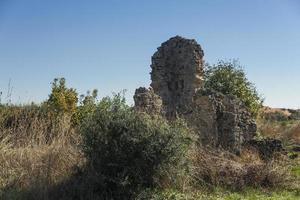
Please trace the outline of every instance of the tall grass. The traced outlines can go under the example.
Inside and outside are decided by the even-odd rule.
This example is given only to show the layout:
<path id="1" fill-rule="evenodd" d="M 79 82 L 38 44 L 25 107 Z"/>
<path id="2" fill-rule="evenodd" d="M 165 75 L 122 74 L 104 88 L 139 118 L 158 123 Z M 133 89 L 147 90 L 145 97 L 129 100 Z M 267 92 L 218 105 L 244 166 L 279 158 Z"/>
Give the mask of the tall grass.
<path id="1" fill-rule="evenodd" d="M 249 187 L 262 188 L 270 188 L 274 187 L 281 188 L 294 187 L 293 185 L 294 181 L 290 175 L 289 170 L 283 157 L 277 157 L 270 161 L 265 161 L 261 160 L 258 153 L 251 149 L 244 149 L 241 153 L 240 157 L 225 151 L 219 151 L 214 149 L 204 148 L 197 148 L 190 154 L 193 165 L 192 175 L 198 186 L 202 185 L 210 188 L 221 187 L 233 190 L 243 190 Z"/>
<path id="2" fill-rule="evenodd" d="M 287 143 L 300 144 L 300 121 L 286 121 L 282 122 L 274 121 L 261 120 L 258 124 L 259 126 L 259 130 L 262 135 L 266 137 L 268 137 L 280 139 Z"/>
<path id="3" fill-rule="evenodd" d="M 0 134 L 0 195 L 2 195 L 2 199 L 18 199 L 19 191 L 34 191 L 34 195 L 36 199 L 47 199 L 48 189 L 70 176 L 75 166 L 80 166 L 85 161 L 79 148 L 80 138 L 74 127 L 71 127 L 70 116 L 64 115 L 54 117 L 34 106 L 30 107 L 8 107 L 2 110 L 0 118 L 1 119 Z"/>
<path id="4" fill-rule="evenodd" d="M 85 134 L 80 134 L 79 124 L 74 124 L 72 116 L 63 113 L 55 114 L 41 106 L 6 106 L 0 108 L 0 198 L 5 200 L 24 199 L 36 200 L 45 199 L 110 199 L 109 193 L 106 197 L 102 197 L 100 184 L 113 183 L 121 188 L 125 184 L 132 190 L 141 185 L 140 183 L 134 184 L 130 180 L 136 177 L 142 182 L 145 174 L 149 169 L 144 162 L 154 163 L 155 176 L 149 175 L 150 179 L 154 178 L 150 185 L 149 193 L 177 190 L 180 195 L 180 199 L 187 199 L 204 191 L 212 191 L 216 188 L 224 188 L 228 191 L 243 191 L 250 187 L 267 189 L 282 188 L 299 190 L 299 178 L 291 177 L 289 172 L 290 164 L 285 155 L 277 155 L 272 160 L 266 161 L 261 160 L 258 153 L 253 149 L 244 149 L 241 153 L 241 157 L 222 150 L 211 149 L 189 141 L 190 145 L 179 157 L 169 162 L 170 153 L 162 154 L 162 149 L 166 152 L 173 150 L 177 152 L 182 141 L 172 139 L 173 133 L 180 139 L 179 134 L 183 130 L 179 128 L 173 129 L 166 120 L 156 121 L 151 118 L 139 119 L 131 108 L 122 104 L 118 111 L 107 98 L 98 104 L 97 115 L 89 115 L 89 119 L 85 123 Z M 140 194 L 136 195 L 141 199 L 151 199 L 152 193 L 148 197 L 147 191 L 144 187 Z M 168 169 L 157 164 L 160 154 L 166 160 Z M 81 138 L 87 134 L 92 137 L 91 144 L 95 144 L 93 149 L 89 148 L 89 141 L 84 142 L 86 138 Z M 184 166 L 184 170 L 180 170 L 172 164 L 177 162 L 180 157 L 184 157 L 179 166 Z M 116 180 L 115 173 L 106 174 L 112 167 L 120 171 Z M 94 165 L 88 166 L 92 158 L 100 162 L 98 168 Z M 294 138 L 294 133 L 299 129 L 295 126 L 287 137 Z M 163 195 L 158 195 L 158 199 L 177 199 L 176 195 L 168 198 Z M 89 150 L 91 159 L 82 149 Z M 127 199 L 124 195 L 118 199 Z M 114 191 L 114 187 L 106 191 Z M 133 164 L 128 160 L 133 159 Z"/>

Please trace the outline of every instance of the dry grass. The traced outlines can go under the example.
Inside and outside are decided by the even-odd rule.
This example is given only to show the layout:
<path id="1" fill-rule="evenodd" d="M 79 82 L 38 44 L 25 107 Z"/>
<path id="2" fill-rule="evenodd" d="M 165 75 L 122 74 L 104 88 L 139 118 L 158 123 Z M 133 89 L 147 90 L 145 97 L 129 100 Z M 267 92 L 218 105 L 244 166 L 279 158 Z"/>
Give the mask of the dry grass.
<path id="1" fill-rule="evenodd" d="M 281 157 L 275 158 L 271 161 L 265 162 L 260 159 L 258 153 L 248 149 L 243 151 L 241 157 L 239 157 L 227 152 L 204 148 L 198 148 L 191 153 L 191 158 L 193 162 L 193 179 L 198 183 L 212 188 L 218 186 L 224 187 L 235 190 L 241 190 L 248 187 L 294 187 L 295 182 L 289 174 L 289 170 L 286 164 L 286 160 Z"/>
<path id="2" fill-rule="evenodd" d="M 260 132 L 263 136 L 268 137 L 280 139 L 288 143 L 300 144 L 300 121 L 288 122 L 265 121 L 264 121 L 260 121 L 258 125 L 259 125 L 258 128 Z"/>
<path id="3" fill-rule="evenodd" d="M 46 199 L 46 195 L 49 188 L 70 176 L 75 166 L 83 165 L 84 160 L 82 154 L 79 149 L 80 137 L 75 133 L 75 129 L 71 127 L 70 117 L 66 116 L 61 116 L 55 120 L 45 116 L 41 117 L 41 113 L 28 111 L 19 111 L 11 115 L 14 117 L 10 124 L 1 123 L 0 136 L 0 197 L 2 191 L 3 199 L 14 199 L 14 197 L 6 195 L 14 195 L 9 191 L 20 190 L 29 191 L 33 189 L 36 191 L 35 195 L 37 199 Z M 2 122 L 11 118 L 8 116 L 2 116 Z"/>
<path id="4" fill-rule="evenodd" d="M 84 181 L 76 179 L 79 177 L 73 176 L 74 169 L 81 168 L 85 163 L 85 159 L 80 150 L 81 139 L 69 116 L 65 115 L 53 117 L 38 110 L 25 108 L 12 108 L 0 113 L 0 199 L 47 199 L 56 198 L 50 194 L 58 188 L 69 187 L 65 190 L 72 190 L 83 189 L 80 187 L 88 187 Z M 267 162 L 261 160 L 258 153 L 253 149 L 244 149 L 239 157 L 233 154 L 224 151 L 198 147 L 193 147 L 189 154 L 189 158 L 192 162 L 189 174 L 183 174 L 179 184 L 183 190 L 201 186 L 212 188 L 219 186 L 237 190 L 243 189 L 249 186 L 260 187 L 282 187 L 299 189 L 299 179 L 292 179 L 289 173 L 289 166 L 288 161 L 285 156 L 279 155 L 272 160 Z M 299 124 L 288 129 L 276 129 L 276 131 L 289 131 L 284 134 L 290 138 L 297 140 Z M 175 187 L 167 182 L 165 185 L 162 180 L 161 184 L 163 188 L 170 188 Z M 32 194 L 25 194 L 21 191 L 28 192 Z M 67 197 L 64 199 L 69 199 L 72 197 Z M 268 126 L 269 129 L 274 127 Z M 270 133 L 274 133 L 273 129 Z"/>

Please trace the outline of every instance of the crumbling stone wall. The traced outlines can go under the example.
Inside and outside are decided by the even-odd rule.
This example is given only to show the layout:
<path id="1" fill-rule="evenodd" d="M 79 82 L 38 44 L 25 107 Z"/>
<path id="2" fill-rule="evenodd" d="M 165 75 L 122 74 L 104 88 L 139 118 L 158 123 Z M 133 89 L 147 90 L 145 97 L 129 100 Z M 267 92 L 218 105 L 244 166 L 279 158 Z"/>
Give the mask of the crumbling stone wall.
<path id="1" fill-rule="evenodd" d="M 196 41 L 176 36 L 163 43 L 158 49 L 152 57 L 151 87 L 149 89 L 143 88 L 137 89 L 134 96 L 135 106 L 137 110 L 151 114 L 162 114 L 170 120 L 174 119 L 177 115 L 186 118 L 191 127 L 198 133 L 201 143 L 205 145 L 209 145 L 217 147 L 221 147 L 230 151 L 238 153 L 240 150 L 243 142 L 252 139 L 256 132 L 256 125 L 250 114 L 236 97 L 222 94 L 211 91 L 205 91 L 203 88 L 203 59 L 204 53 L 200 46 Z"/>
<path id="2" fill-rule="evenodd" d="M 164 109 L 168 118 L 172 118 L 176 116 L 176 112 L 181 112 L 188 105 L 192 102 L 192 98 L 195 92 L 202 87 L 203 67 L 203 61 L 202 59 L 204 55 L 203 51 L 200 46 L 195 40 L 191 40 L 176 36 L 163 43 L 152 57 L 152 61 L 151 68 L 152 68 L 151 77 L 152 81 L 151 86 L 156 94 L 160 96 L 162 100 Z"/>
<path id="3" fill-rule="evenodd" d="M 200 140 L 202 144 L 220 147 L 236 153 L 240 152 L 243 143 L 251 139 L 255 136 L 257 127 L 255 122 L 240 100 L 231 95 L 225 95 L 213 91 L 199 90 L 194 96 L 194 100 L 190 112 L 186 116 L 191 127 L 193 127 L 199 134 Z"/>
<path id="4" fill-rule="evenodd" d="M 153 89 L 151 88 L 148 89 L 143 87 L 139 87 L 141 88 L 136 89 L 134 97 L 135 107 L 138 111 L 147 113 L 153 115 L 163 114 L 162 113 L 162 101 L 160 97 L 154 93 Z"/>

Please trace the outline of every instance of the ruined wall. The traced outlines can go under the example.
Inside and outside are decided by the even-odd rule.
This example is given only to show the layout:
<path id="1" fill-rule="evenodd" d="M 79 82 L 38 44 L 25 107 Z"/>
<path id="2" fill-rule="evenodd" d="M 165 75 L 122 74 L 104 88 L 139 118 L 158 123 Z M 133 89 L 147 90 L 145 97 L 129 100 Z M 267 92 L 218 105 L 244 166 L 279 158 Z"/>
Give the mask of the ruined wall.
<path id="1" fill-rule="evenodd" d="M 163 114 L 162 111 L 162 101 L 160 97 L 154 93 L 153 89 L 151 88 L 148 89 L 143 87 L 139 87 L 141 88 L 136 89 L 135 94 L 133 98 L 134 98 L 135 105 L 135 109 L 138 111 L 147 113 L 152 115 L 156 115 Z"/>
<path id="2" fill-rule="evenodd" d="M 139 111 L 151 114 L 162 114 L 170 120 L 174 119 L 177 114 L 187 119 L 188 123 L 195 131 L 199 136 L 199 140 L 203 145 L 207 145 L 224 148 L 232 152 L 239 153 L 243 142 L 252 139 L 256 132 L 256 124 L 247 110 L 236 97 L 210 91 L 203 90 L 203 51 L 196 41 L 176 36 L 163 43 L 152 57 L 151 85 L 150 89 L 142 88 L 137 89 L 134 96 L 135 108 Z"/>
<path id="3" fill-rule="evenodd" d="M 195 40 L 191 40 L 176 36 L 163 43 L 152 57 L 152 61 L 151 68 L 152 68 L 151 77 L 152 82 L 151 86 L 156 94 L 157 94 L 162 98 L 164 110 L 165 110 L 167 117 L 172 118 L 186 106 L 190 104 L 195 91 L 201 88 L 202 84 L 203 70 L 203 59 L 204 54 L 199 44 Z"/>
<path id="4" fill-rule="evenodd" d="M 189 119 L 190 125 L 194 127 L 196 131 L 200 133 L 200 139 L 202 144 L 214 146 L 223 148 L 236 153 L 240 152 L 243 143 L 251 139 L 255 136 L 257 128 L 256 124 L 251 115 L 239 99 L 231 95 L 224 95 L 217 92 L 204 90 L 200 90 L 195 94 L 191 113 L 186 117 Z"/>

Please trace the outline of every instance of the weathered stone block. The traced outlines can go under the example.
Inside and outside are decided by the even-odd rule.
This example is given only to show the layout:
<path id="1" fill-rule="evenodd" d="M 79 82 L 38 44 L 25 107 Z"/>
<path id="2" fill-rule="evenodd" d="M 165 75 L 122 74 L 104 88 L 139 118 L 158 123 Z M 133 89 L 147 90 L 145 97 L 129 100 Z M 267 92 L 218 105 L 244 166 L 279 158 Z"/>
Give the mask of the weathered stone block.
<path id="1" fill-rule="evenodd" d="M 135 107 L 138 111 L 143 112 L 154 115 L 162 114 L 162 101 L 160 97 L 154 93 L 153 89 L 151 88 L 147 89 L 143 87 L 139 87 L 141 88 L 136 89 L 134 97 Z"/>

